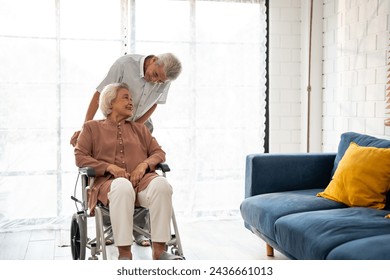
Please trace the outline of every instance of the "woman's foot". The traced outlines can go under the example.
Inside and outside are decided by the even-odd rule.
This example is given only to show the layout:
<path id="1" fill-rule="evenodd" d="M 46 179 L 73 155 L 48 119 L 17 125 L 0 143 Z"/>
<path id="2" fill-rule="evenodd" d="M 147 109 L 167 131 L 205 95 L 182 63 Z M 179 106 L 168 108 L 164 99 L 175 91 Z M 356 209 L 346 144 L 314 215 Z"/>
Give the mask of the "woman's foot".
<path id="1" fill-rule="evenodd" d="M 161 254 L 166 251 L 166 245 L 165 243 L 157 242 L 153 242 L 152 245 L 152 256 L 153 260 L 157 260 L 159 259 Z"/>
<path id="2" fill-rule="evenodd" d="M 131 246 L 118 246 L 118 251 L 119 253 L 118 260 L 132 260 L 132 257 Z"/>
<path id="3" fill-rule="evenodd" d="M 122 256 L 118 256 L 118 260 L 131 260 L 131 258 L 129 257 Z"/>
<path id="4" fill-rule="evenodd" d="M 166 252 L 167 248 L 166 244 L 164 243 L 153 242 L 152 245 L 152 256 L 153 260 L 183 260 L 183 258 L 181 256 L 170 254 Z"/>

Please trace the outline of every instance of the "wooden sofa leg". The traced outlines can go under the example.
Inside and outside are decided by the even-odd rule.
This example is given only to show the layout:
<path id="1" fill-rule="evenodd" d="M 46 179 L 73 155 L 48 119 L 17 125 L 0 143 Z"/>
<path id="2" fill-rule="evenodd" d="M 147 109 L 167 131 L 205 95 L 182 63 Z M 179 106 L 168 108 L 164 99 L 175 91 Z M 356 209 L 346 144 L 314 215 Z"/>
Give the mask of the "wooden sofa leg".
<path id="1" fill-rule="evenodd" d="M 271 247 L 267 242 L 266 246 L 267 256 L 272 257 L 274 256 L 274 251 L 273 247 Z"/>

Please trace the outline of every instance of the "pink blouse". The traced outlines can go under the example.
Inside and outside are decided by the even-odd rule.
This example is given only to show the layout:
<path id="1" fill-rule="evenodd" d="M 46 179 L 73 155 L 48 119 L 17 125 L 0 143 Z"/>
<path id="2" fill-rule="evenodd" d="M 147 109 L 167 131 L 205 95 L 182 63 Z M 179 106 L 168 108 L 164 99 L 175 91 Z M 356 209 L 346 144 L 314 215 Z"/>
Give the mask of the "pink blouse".
<path id="1" fill-rule="evenodd" d="M 157 164 L 165 161 L 165 153 L 145 125 L 124 120 L 118 124 L 108 119 L 103 120 L 92 120 L 85 123 L 75 146 L 75 158 L 77 167 L 94 167 L 96 174 L 96 178 L 93 187 L 89 190 L 88 205 L 92 215 L 98 200 L 105 205 L 109 204 L 107 196 L 110 189 L 111 182 L 115 178 L 110 173 L 106 172 L 107 168 L 111 163 L 125 169 L 129 174 L 142 162 L 148 163 L 149 168 L 137 186 L 134 186 L 136 193 L 146 188 L 152 179 L 158 176 L 155 170 Z"/>

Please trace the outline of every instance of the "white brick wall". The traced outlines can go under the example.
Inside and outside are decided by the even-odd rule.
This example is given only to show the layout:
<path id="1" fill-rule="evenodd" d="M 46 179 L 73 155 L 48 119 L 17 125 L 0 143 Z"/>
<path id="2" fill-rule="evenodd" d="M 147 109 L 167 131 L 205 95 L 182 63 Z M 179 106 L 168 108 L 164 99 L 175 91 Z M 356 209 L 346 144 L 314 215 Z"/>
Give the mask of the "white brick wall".
<path id="1" fill-rule="evenodd" d="M 324 74 L 323 87 L 323 151 L 336 151 L 340 134 L 347 131 L 354 131 L 386 138 L 390 135 L 383 124 L 385 116 L 384 112 L 385 102 L 386 64 L 386 54 L 390 9 L 389 0 L 366 0 L 362 1 L 340 0 L 325 0 L 324 5 L 324 18 L 323 35 L 324 57 L 323 66 Z"/>
<path id="2" fill-rule="evenodd" d="M 322 113 L 322 120 L 320 125 L 322 130 L 322 151 L 336 151 L 339 140 L 340 134 L 347 131 L 354 131 L 390 139 L 390 128 L 384 126 L 385 112 L 385 84 L 387 80 L 387 63 L 386 52 L 389 44 L 390 16 L 390 0 L 323 0 L 322 14 L 323 20 L 322 48 L 322 89 Z M 302 90 L 301 82 L 307 74 L 302 69 L 301 64 L 306 54 L 301 43 L 304 28 L 300 28 L 306 23 L 302 18 L 302 10 L 307 0 L 271 0 L 270 6 L 270 152 L 274 153 L 285 152 L 302 152 L 302 136 L 307 132 L 304 126 L 305 118 L 302 109 L 305 105 L 301 97 Z"/>
<path id="3" fill-rule="evenodd" d="M 270 72 L 270 152 L 293 152 L 299 150 L 301 129 L 300 82 L 301 77 L 300 68 L 301 59 L 300 44 L 301 36 L 300 13 L 300 0 L 272 0 L 270 3 L 270 59 L 269 57 L 270 64 L 269 68 Z"/>

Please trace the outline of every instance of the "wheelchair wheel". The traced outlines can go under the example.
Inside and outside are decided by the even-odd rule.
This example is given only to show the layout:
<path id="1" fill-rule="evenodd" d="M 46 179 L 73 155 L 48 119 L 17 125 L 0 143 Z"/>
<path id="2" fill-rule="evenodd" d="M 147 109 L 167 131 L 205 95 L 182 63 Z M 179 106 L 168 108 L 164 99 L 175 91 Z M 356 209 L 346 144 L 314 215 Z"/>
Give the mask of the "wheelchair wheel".
<path id="1" fill-rule="evenodd" d="M 73 260 L 84 260 L 86 255 L 87 229 L 86 218 L 81 216 L 77 214 L 74 214 L 72 218 L 71 224 L 70 235 L 70 241 L 72 253 L 72 256 Z"/>

